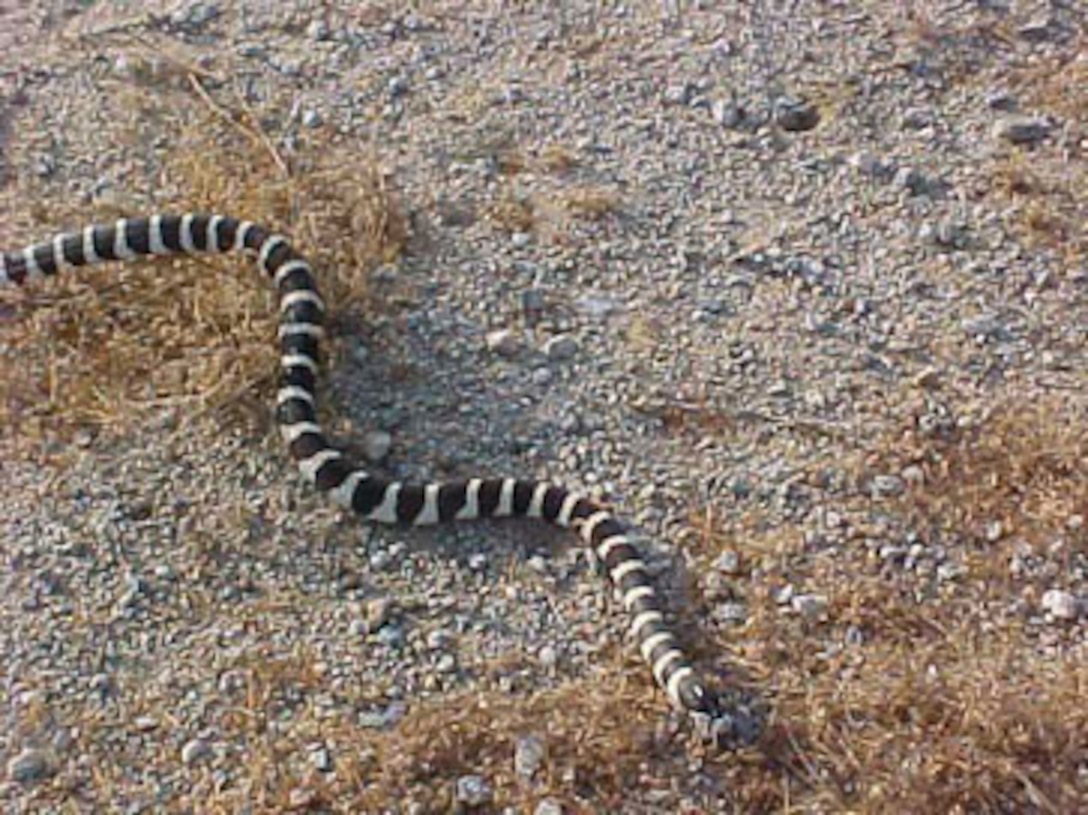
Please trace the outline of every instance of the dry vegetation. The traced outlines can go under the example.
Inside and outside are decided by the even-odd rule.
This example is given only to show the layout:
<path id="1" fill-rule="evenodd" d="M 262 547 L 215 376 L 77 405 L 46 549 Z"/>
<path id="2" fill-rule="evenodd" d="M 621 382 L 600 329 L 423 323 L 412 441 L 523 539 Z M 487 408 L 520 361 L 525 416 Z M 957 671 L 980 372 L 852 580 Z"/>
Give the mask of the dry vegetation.
<path id="1" fill-rule="evenodd" d="M 802 543 L 795 531 L 765 530 L 760 516 L 732 526 L 723 537 L 704 539 L 708 559 L 724 545 L 741 545 L 747 561 L 763 570 L 748 594 L 752 617 L 744 632 L 741 658 L 774 699 L 775 724 L 762 748 L 768 762 L 743 774 L 739 789 L 800 811 L 855 812 L 1073 812 L 1088 799 L 1088 712 L 1081 701 L 1088 692 L 1088 665 L 1074 627 L 1040 623 L 1038 601 L 1045 585 L 1061 584 L 1061 577 L 1013 576 L 1009 558 L 1044 550 L 1065 567 L 1088 552 L 1084 532 L 1077 520 L 1085 509 L 1088 439 L 1083 416 L 1070 416 L 1056 404 L 998 410 L 979 426 L 946 438 L 928 438 L 910 429 L 857 456 L 856 479 L 863 487 L 872 472 L 897 472 L 907 465 L 920 466 L 926 477 L 901 496 L 887 499 L 880 514 L 895 516 L 927 546 L 943 545 L 964 555 L 965 573 L 945 584 L 928 571 L 886 566 L 865 544 L 885 529 L 860 497 L 840 506 L 849 544 L 825 556 Z M 785 584 L 817 588 L 829 598 L 826 613 L 813 620 L 782 612 L 774 593 Z M 781 798 L 772 794 L 777 776 Z"/>
<path id="2" fill-rule="evenodd" d="M 507 146 L 493 152 L 497 169 L 506 180 L 497 199 L 489 208 L 490 217 L 497 226 L 509 232 L 535 232 L 555 242 L 563 242 L 564 233 L 578 223 L 600 221 L 621 211 L 621 197 L 614 188 L 594 183 L 581 182 L 572 175 L 578 165 L 574 153 L 559 143 L 549 143 L 530 153 Z M 531 194 L 517 184 L 517 177 L 526 173 L 534 174 L 541 183 Z M 545 186 L 547 191 L 540 191 L 539 186 Z"/>
<path id="3" fill-rule="evenodd" d="M 1044 112 L 1060 118 L 1065 129 L 1062 139 L 1066 150 L 1041 152 L 1015 149 L 997 158 L 994 173 L 995 189 L 1008 203 L 1006 224 L 1028 246 L 1044 246 L 1058 250 L 1069 263 L 1083 262 L 1088 255 L 1088 204 L 1083 193 L 1088 186 L 1088 165 L 1083 148 L 1088 141 L 1088 105 L 1085 90 L 1088 86 L 1088 53 L 1083 38 L 1078 47 L 1069 48 L 1068 57 L 1052 57 L 1015 73 L 1012 85 L 1026 110 Z"/>
<path id="4" fill-rule="evenodd" d="M 255 390 L 267 395 L 275 371 L 273 291 L 254 272 L 251 263 L 233 254 L 115 265 L 108 270 L 63 276 L 52 284 L 2 295 L 13 315 L 0 326 L 3 343 L 20 356 L 24 364 L 0 384 L 0 419 L 8 432 L 21 438 L 64 438 L 79 430 L 117 429 L 150 410 L 176 406 L 181 417 L 234 405 Z M 212 211 L 238 213 L 287 233 L 315 264 L 325 294 L 343 312 L 364 301 L 366 272 L 397 257 L 406 239 L 406 223 L 374 157 L 350 155 L 346 148 L 302 148 L 290 166 L 252 129 L 215 108 L 218 114 L 189 127 L 181 136 L 164 173 L 164 189 L 177 191 L 161 204 L 164 211 Z M 32 213 L 36 237 L 43 240 L 58 230 L 139 213 L 106 204 L 78 210 L 69 203 L 40 203 Z"/>

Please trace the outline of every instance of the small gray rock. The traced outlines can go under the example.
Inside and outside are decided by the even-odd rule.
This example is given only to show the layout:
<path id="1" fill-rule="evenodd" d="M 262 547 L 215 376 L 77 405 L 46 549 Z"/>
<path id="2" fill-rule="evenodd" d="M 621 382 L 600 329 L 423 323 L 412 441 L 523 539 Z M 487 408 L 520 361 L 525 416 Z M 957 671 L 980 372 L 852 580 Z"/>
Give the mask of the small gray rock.
<path id="1" fill-rule="evenodd" d="M 864 176 L 875 178 L 887 177 L 892 174 L 892 168 L 870 152 L 861 151 L 851 155 L 848 160 L 848 164 Z"/>
<path id="2" fill-rule="evenodd" d="M 550 361 L 561 361 L 570 359 L 576 355 L 579 349 L 578 341 L 569 334 L 558 334 L 551 337 L 544 343 L 543 351 Z"/>
<path id="3" fill-rule="evenodd" d="M 454 639 L 453 633 L 448 629 L 444 628 L 440 628 L 429 632 L 426 637 L 427 646 L 432 650 L 441 650 L 447 647 Z"/>
<path id="4" fill-rule="evenodd" d="M 371 274 L 371 278 L 375 283 L 384 284 L 389 284 L 395 282 L 399 275 L 398 267 L 393 263 L 386 263 L 376 268 Z"/>
<path id="5" fill-rule="evenodd" d="M 520 348 L 520 342 L 516 332 L 508 329 L 500 329 L 487 333 L 485 340 L 488 350 L 507 358 L 515 356 L 518 352 Z"/>
<path id="6" fill-rule="evenodd" d="M 906 467 L 902 470 L 900 475 L 904 482 L 913 487 L 919 487 L 924 485 L 925 481 L 925 471 L 920 465 L 912 464 Z"/>
<path id="7" fill-rule="evenodd" d="M 931 191 L 932 185 L 928 177 L 920 171 L 913 167 L 905 166 L 900 168 L 896 171 L 894 180 L 896 185 L 905 189 L 914 195 L 924 195 Z"/>
<path id="8" fill-rule="evenodd" d="M 375 632 L 382 628 L 390 620 L 394 607 L 394 603 L 388 598 L 376 598 L 367 602 L 364 610 L 367 627 L 370 632 Z"/>
<path id="9" fill-rule="evenodd" d="M 333 763 L 330 751 L 326 748 L 321 746 L 311 752 L 311 761 L 315 769 L 323 773 L 330 773 L 333 769 Z"/>
<path id="10" fill-rule="evenodd" d="M 540 367 L 533 370 L 531 374 L 531 381 L 536 385 L 541 386 L 545 386 L 551 383 L 554 378 L 553 372 L 548 367 Z"/>
<path id="11" fill-rule="evenodd" d="M 827 598 L 821 595 L 811 594 L 799 594 L 792 597 L 790 603 L 791 607 L 795 612 L 808 619 L 814 619 L 822 617 L 826 612 L 828 602 Z"/>
<path id="12" fill-rule="evenodd" d="M 1035 44 L 1045 42 L 1053 38 L 1059 29 L 1048 19 L 1043 18 L 1030 21 L 1019 28 L 1017 32 L 1021 38 L 1028 42 Z"/>
<path id="13" fill-rule="evenodd" d="M 711 115 L 714 121 L 725 128 L 734 128 L 740 125 L 744 117 L 744 111 L 734 100 L 728 99 L 720 99 L 712 102 L 710 106 Z"/>
<path id="14" fill-rule="evenodd" d="M 381 627 L 375 636 L 378 642 L 382 645 L 392 649 L 398 649 L 404 644 L 406 637 L 404 632 L 398 625 L 388 624 Z"/>
<path id="15" fill-rule="evenodd" d="M 530 781 L 542 766 L 546 756 L 545 744 L 538 736 L 530 734 L 519 737 L 516 742 L 514 760 L 516 774 L 525 781 Z"/>
<path id="16" fill-rule="evenodd" d="M 479 775 L 466 775 L 458 778 L 456 782 L 456 801 L 470 807 L 482 807 L 491 801 L 493 794 L 492 788 L 488 781 Z"/>
<path id="17" fill-rule="evenodd" d="M 775 116 L 777 122 L 786 132 L 802 132 L 812 130 L 819 124 L 820 118 L 819 109 L 814 105 L 806 101 L 793 99 L 783 99 L 776 105 Z"/>
<path id="18" fill-rule="evenodd" d="M 991 109 L 1006 112 L 1012 112 L 1016 110 L 1018 106 L 1016 98 L 1006 89 L 997 89 L 987 94 L 986 99 L 986 105 Z"/>
<path id="19" fill-rule="evenodd" d="M 936 224 L 924 224 L 919 231 L 919 237 L 923 240 L 945 249 L 964 249 L 968 243 L 968 229 L 966 225 L 960 223 L 948 221 L 942 221 Z"/>
<path id="20" fill-rule="evenodd" d="M 687 105 L 693 97 L 695 88 L 689 83 L 685 82 L 669 85 L 664 92 L 664 98 L 667 103 L 677 105 Z"/>
<path id="21" fill-rule="evenodd" d="M 887 474 L 881 474 L 873 477 L 871 485 L 871 492 L 874 498 L 878 498 L 896 496 L 902 494 L 904 490 L 904 484 L 903 480 L 900 476 Z"/>
<path id="22" fill-rule="evenodd" d="M 149 732 L 155 730 L 158 726 L 158 722 L 154 717 L 146 715 L 136 716 L 132 723 L 135 729 L 141 732 Z"/>
<path id="23" fill-rule="evenodd" d="M 211 747 L 205 739 L 195 738 L 186 742 L 183 746 L 181 752 L 181 759 L 185 765 L 191 766 L 211 755 L 212 751 Z"/>
<path id="24" fill-rule="evenodd" d="M 48 757 L 44 751 L 29 748 L 22 751 L 11 759 L 7 766 L 7 774 L 12 781 L 22 784 L 29 784 L 44 779 L 53 772 Z"/>
<path id="25" fill-rule="evenodd" d="M 934 115 L 932 111 L 924 108 L 911 108 L 904 112 L 901 122 L 904 128 L 912 130 L 921 130 L 934 124 Z"/>
<path id="26" fill-rule="evenodd" d="M 391 564 L 393 559 L 391 554 L 385 550 L 378 550 L 369 555 L 368 560 L 372 571 L 377 572 L 383 572 L 387 570 Z"/>
<path id="27" fill-rule="evenodd" d="M 728 575 L 737 575 L 740 571 L 740 555 L 734 550 L 725 550 L 714 562 L 714 567 L 721 572 Z"/>
<path id="28" fill-rule="evenodd" d="M 195 32 L 219 16 L 222 12 L 216 3 L 197 2 L 184 5 L 171 14 L 170 21 L 176 27 Z"/>
<path id="29" fill-rule="evenodd" d="M 359 726 L 370 729 L 384 729 L 394 726 L 407 712 L 407 705 L 402 702 L 394 702 L 383 710 L 362 711 L 358 715 Z"/>
<path id="30" fill-rule="evenodd" d="M 942 582 L 950 582 L 956 580 L 963 575 L 966 571 L 965 567 L 960 564 L 953 562 L 946 562 L 939 565 L 936 570 L 938 580 Z"/>
<path id="31" fill-rule="evenodd" d="M 978 340 L 990 340 L 1003 341 L 1009 339 L 1011 335 L 1006 327 L 1000 321 L 996 314 L 983 314 L 961 320 L 961 327 L 964 332 Z"/>
<path id="32" fill-rule="evenodd" d="M 541 289 L 534 287 L 530 287 L 523 290 L 521 296 L 521 305 L 527 320 L 534 322 L 539 319 L 545 309 L 546 303 L 544 294 Z"/>
<path id="33" fill-rule="evenodd" d="M 1051 131 L 1051 124 L 1046 120 L 1039 117 L 1028 117 L 1018 116 L 1003 119 L 997 122 L 994 126 L 993 132 L 995 137 L 1016 145 L 1033 145 L 1045 139 Z"/>
<path id="34" fill-rule="evenodd" d="M 716 605 L 713 609 L 712 614 L 715 621 L 728 624 L 744 624 L 747 620 L 747 609 L 743 603 L 731 602 L 727 602 Z"/>

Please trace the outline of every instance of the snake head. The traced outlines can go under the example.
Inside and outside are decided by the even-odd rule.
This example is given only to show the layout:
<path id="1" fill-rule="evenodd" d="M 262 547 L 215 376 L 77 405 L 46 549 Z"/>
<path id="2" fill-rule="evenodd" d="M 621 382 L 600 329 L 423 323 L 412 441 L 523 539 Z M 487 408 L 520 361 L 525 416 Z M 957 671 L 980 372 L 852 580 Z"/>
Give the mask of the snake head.
<path id="1" fill-rule="evenodd" d="M 720 692 L 716 693 L 708 690 L 700 685 L 695 688 L 690 708 L 696 731 L 702 740 L 721 750 L 737 750 L 753 745 L 764 729 L 766 712 L 759 700 L 737 691 Z"/>

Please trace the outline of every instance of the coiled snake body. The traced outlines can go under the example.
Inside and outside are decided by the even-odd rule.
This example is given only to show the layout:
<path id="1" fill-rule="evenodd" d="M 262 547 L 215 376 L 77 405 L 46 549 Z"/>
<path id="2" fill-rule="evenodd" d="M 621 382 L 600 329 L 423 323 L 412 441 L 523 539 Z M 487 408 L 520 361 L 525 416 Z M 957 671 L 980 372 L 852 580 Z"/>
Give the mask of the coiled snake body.
<path id="1" fill-rule="evenodd" d="M 607 509 L 591 499 L 547 482 L 509 478 L 471 478 L 460 482 L 414 484 L 384 480 L 362 469 L 329 443 L 317 419 L 316 388 L 325 310 L 311 267 L 284 238 L 253 223 L 225 216 L 204 214 L 162 215 L 91 226 L 0 256 L 0 285 L 23 285 L 72 267 L 178 253 L 243 251 L 255 255 L 259 271 L 269 278 L 279 295 L 280 382 L 276 402 L 276 416 L 280 432 L 306 480 L 338 504 L 375 523 L 425 525 L 461 520 L 514 517 L 538 518 L 578 533 L 617 589 L 631 621 L 631 631 L 655 679 L 672 702 L 692 715 L 700 734 L 718 744 L 732 744 L 738 735 L 738 716 L 697 675 L 666 622 L 661 603 L 644 563 L 620 521 Z"/>

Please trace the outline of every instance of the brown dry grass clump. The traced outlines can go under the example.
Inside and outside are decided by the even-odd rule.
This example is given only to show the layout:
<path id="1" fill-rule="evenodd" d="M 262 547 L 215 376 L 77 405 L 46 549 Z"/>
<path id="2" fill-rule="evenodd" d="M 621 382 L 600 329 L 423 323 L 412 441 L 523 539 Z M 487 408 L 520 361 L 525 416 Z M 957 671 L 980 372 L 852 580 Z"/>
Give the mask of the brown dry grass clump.
<path id="1" fill-rule="evenodd" d="M 231 405 L 255 389 L 266 393 L 276 370 L 274 294 L 248 258 L 235 253 L 119 264 L 65 274 L 57 281 L 2 295 L 14 314 L 0 326 L 3 343 L 24 362 L 0 387 L 0 423 L 21 438 L 64 438 L 79 430 L 119 429 L 152 409 L 176 405 L 183 416 Z M 366 271 L 397 256 L 406 238 L 406 223 L 374 157 L 353 155 L 344 147 L 302 148 L 291 164 L 232 125 L 218 119 L 199 122 L 184 133 L 166 166 L 160 210 L 221 212 L 247 218 L 286 233 L 313 262 L 326 297 L 336 310 L 358 301 L 365 293 Z M 42 228 L 24 237 L 26 243 L 50 238 L 57 231 L 144 213 L 102 204 L 77 209 L 68 204 L 41 203 L 32 217 Z"/>
<path id="2" fill-rule="evenodd" d="M 489 211 L 492 221 L 500 228 L 509 232 L 533 232 L 545 239 L 563 243 L 573 226 L 581 222 L 598 222 L 620 212 L 620 199 L 618 194 L 612 190 L 594 186 L 575 186 L 557 188 L 547 193 L 528 194 L 506 187 Z"/>
<path id="3" fill-rule="evenodd" d="M 1014 72 L 1011 84 L 1022 107 L 1032 114 L 1055 117 L 1062 130 L 1060 150 L 1047 146 L 1031 150 L 1014 149 L 996 160 L 994 189 L 1012 204 L 1006 222 L 1016 235 L 1030 247 L 1044 246 L 1056 249 L 1071 263 L 1082 262 L 1088 253 L 1088 164 L 1085 160 L 1084 145 L 1088 139 L 1088 52 L 1083 36 L 1064 51 Z"/>
<path id="4" fill-rule="evenodd" d="M 668 790 L 678 777 L 694 770 L 705 773 L 710 784 L 737 800 L 741 811 L 767 811 L 775 796 L 767 794 L 777 779 L 731 792 L 732 785 L 754 761 L 750 754 L 711 756 L 686 753 L 664 727 L 661 701 L 642 683 L 629 687 L 622 678 L 632 672 L 630 665 L 617 666 L 607 674 L 576 680 L 534 695 L 510 695 L 488 690 L 415 705 L 400 722 L 387 731 L 368 730 L 353 722 L 307 719 L 295 726 L 312 740 L 332 746 L 338 758 L 336 776 L 323 776 L 303 766 L 291 768 L 287 750 L 276 751 L 267 738 L 251 740 L 252 784 L 242 800 L 234 788 L 201 799 L 213 811 L 235 812 L 240 804 L 257 804 L 260 812 L 288 811 L 383 812 L 411 801 L 424 812 L 469 812 L 455 801 L 457 778 L 483 773 L 493 792 L 491 803 L 472 812 L 493 813 L 510 806 L 529 813 L 545 797 L 562 803 L 565 813 L 627 812 L 633 792 L 642 799 L 649 790 Z M 514 758 L 520 738 L 538 738 L 545 757 L 532 777 L 519 776 Z"/>
<path id="5" fill-rule="evenodd" d="M 1065 585 L 1062 572 L 1088 551 L 1081 527 L 1074 520 L 1084 511 L 1088 484 L 1088 434 L 1083 418 L 1047 402 L 996 410 L 981 425 L 946 437 L 927 437 L 911 429 L 857 458 L 860 485 L 874 472 L 894 472 L 913 463 L 926 477 L 901 496 L 880 501 L 875 515 L 896 518 L 928 547 L 940 544 L 967 568 L 957 579 L 941 580 L 932 569 L 913 569 L 881 563 L 866 540 L 881 539 L 881 524 L 865 526 L 875 513 L 867 497 L 837 508 L 850 519 L 843 543 L 826 552 L 807 546 L 790 530 L 761 531 L 761 519 L 753 516 L 729 531 L 728 543 L 743 541 L 748 558 L 763 569 L 749 593 L 750 621 L 739 641 L 743 660 L 773 696 L 776 723 L 763 746 L 769 764 L 778 765 L 782 807 L 790 802 L 801 811 L 874 813 L 920 811 L 970 813 L 1083 811 L 1088 802 L 1088 663 L 1077 625 L 1042 622 L 1038 601 L 1044 587 Z M 782 610 L 775 595 L 785 584 L 827 596 L 826 613 L 810 618 Z M 1058 565 L 1035 576 L 1015 575 L 1008 566 L 1013 551 L 1044 553 Z M 740 785 L 769 785 L 773 775 L 766 765 L 743 776 Z"/>
<path id="6" fill-rule="evenodd" d="M 910 491 L 903 500 L 902 511 L 935 536 L 951 537 L 981 543 L 1015 539 L 1039 547 L 1073 535 L 1069 543 L 1084 551 L 1085 541 L 1076 518 L 1088 518 L 1088 436 L 1085 416 L 1055 400 L 1044 400 L 1032 405 L 1006 405 L 994 408 L 982 421 L 945 435 L 927 436 L 912 427 L 902 434 L 898 444 L 873 456 L 869 464 L 895 472 L 914 465 L 925 479 L 923 485 Z"/>
<path id="7" fill-rule="evenodd" d="M 621 199 L 617 190 L 596 184 L 581 183 L 570 177 L 578 164 L 577 156 L 568 148 L 558 143 L 549 143 L 534 151 L 525 151 L 506 145 L 491 151 L 498 171 L 505 179 L 512 179 L 503 185 L 498 196 L 487 210 L 491 220 L 501 229 L 511 232 L 535 232 L 541 236 L 563 242 L 565 233 L 576 223 L 600 221 L 621 211 Z M 517 177 L 522 175 L 532 176 L 539 182 L 531 188 L 520 185 Z"/>

